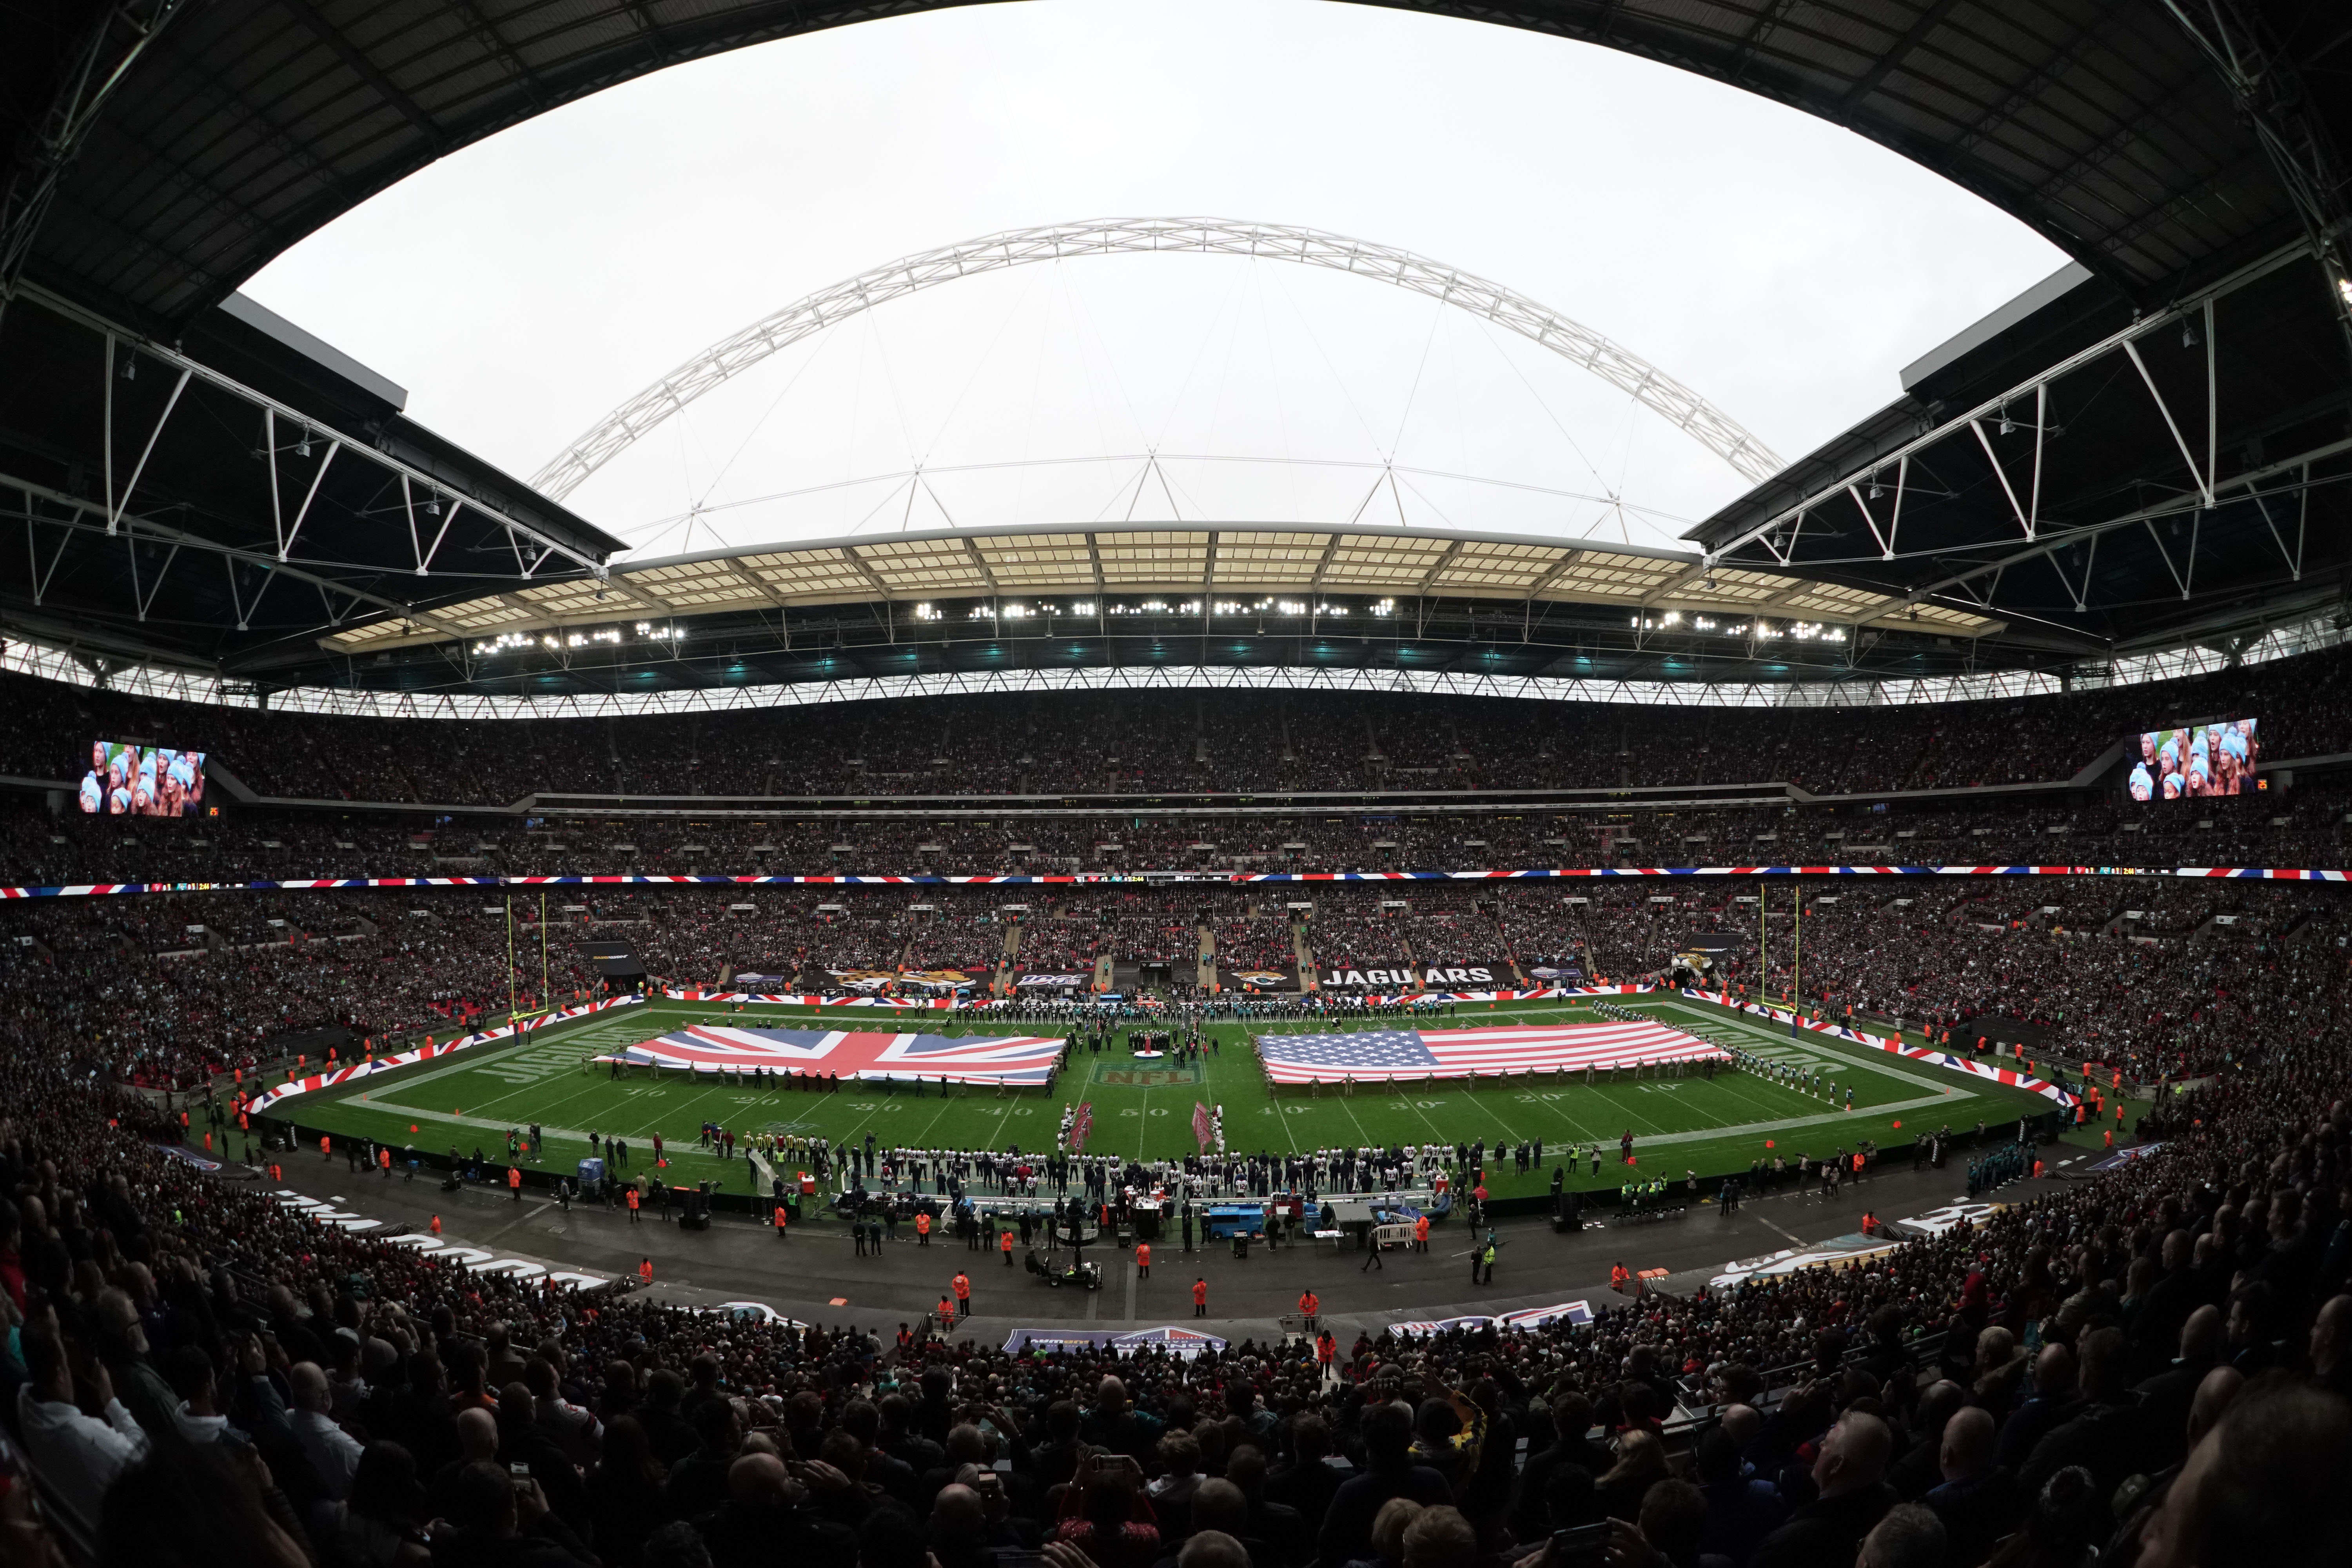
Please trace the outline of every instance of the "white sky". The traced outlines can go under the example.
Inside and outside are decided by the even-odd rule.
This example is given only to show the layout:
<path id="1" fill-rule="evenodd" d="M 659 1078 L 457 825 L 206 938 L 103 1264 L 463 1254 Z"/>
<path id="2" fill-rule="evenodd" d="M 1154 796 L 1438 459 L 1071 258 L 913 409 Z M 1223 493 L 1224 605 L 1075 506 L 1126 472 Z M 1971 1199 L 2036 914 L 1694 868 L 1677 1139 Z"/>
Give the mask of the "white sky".
<path id="1" fill-rule="evenodd" d="M 1090 217 L 1202 215 L 1307 226 L 1411 249 L 1498 280 L 1599 331 L 1704 395 L 1790 458 L 1895 396 L 1896 368 L 2055 268 L 2064 258 L 2010 218 L 1885 150 L 1765 100 L 1621 54 L 1513 30 L 1312 0 L 1039 0 L 838 28 L 665 71 L 530 121 L 416 174 L 293 249 L 247 287 L 260 300 L 410 388 L 412 416 L 526 477 L 613 406 L 710 342 L 817 289 L 902 255 L 1003 229 Z M 896 528 L 1156 518 L 1389 522 L 1664 542 L 1747 487 L 1721 460 L 1577 367 L 1466 314 L 1368 280 L 1280 264 L 1208 257 L 1116 257 L 1063 262 L 955 283 L 863 314 L 737 378 L 616 458 L 569 499 L 586 518 L 655 552 Z"/>

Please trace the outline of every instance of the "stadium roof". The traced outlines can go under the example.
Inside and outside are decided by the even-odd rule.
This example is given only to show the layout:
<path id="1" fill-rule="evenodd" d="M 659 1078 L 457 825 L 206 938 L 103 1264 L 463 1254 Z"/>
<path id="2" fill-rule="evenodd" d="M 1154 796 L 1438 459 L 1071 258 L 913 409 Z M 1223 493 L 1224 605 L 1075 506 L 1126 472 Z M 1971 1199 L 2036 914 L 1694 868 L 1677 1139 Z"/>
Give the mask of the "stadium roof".
<path id="1" fill-rule="evenodd" d="M 142 0 L 116 13 L 108 61 L 129 48 L 139 19 L 154 34 L 64 169 L 33 249 L 30 276 L 120 321 L 168 337 L 194 324 L 270 258 L 344 211 L 441 156 L 562 104 L 661 68 L 768 39 L 941 7 L 946 0 L 471 0 L 457 5 L 433 0 Z M 2299 233 L 2299 217 L 2246 116 L 2195 38 L 2159 7 L 2095 0 L 1523 0 L 1505 7 L 1461 0 L 1417 0 L 1408 8 L 1527 28 L 1622 49 L 1738 86 L 1839 123 L 1926 165 L 2018 216 L 2126 296 L 2150 301 L 2275 247 Z M 6 103 L 37 112 L 77 71 L 86 28 L 108 9 L 88 5 L 16 14 Z M 2289 59 L 2341 42 L 2341 9 L 2314 0 L 2222 6 L 2265 26 L 2271 50 Z M 2307 106 L 2339 118 L 2352 111 L 2340 94 Z"/>
<path id="2" fill-rule="evenodd" d="M 1159 523 L 868 535 L 694 553 L 614 565 L 606 582 L 581 577 L 441 605 L 427 620 L 383 616 L 327 633 L 319 646 L 340 660 L 393 658 L 427 691 L 455 664 L 474 688 L 522 693 L 991 671 L 1044 663 L 1061 668 L 1161 663 L 1391 669 L 1475 668 L 1486 675 L 1633 679 L 1706 668 L 1720 677 L 1828 679 L 1866 669 L 1890 675 L 1942 674 L 1966 666 L 1970 640 L 2003 631 L 1990 617 L 1781 573 L 1708 567 L 1696 552 L 1402 528 Z"/>
<path id="3" fill-rule="evenodd" d="M 1832 626 L 1876 626 L 1972 637 L 2001 629 L 1991 618 L 1778 573 L 1706 568 L 1697 553 L 1506 536 L 1367 526 L 1153 524 L 1141 526 L 1056 525 L 988 532 L 949 531 L 869 535 L 678 555 L 615 566 L 609 585 L 686 616 L 870 603 L 920 609 L 918 624 L 949 614 L 939 601 L 959 601 L 968 619 L 1003 618 L 1008 602 L 1034 616 L 1100 619 L 1130 613 L 1218 620 L 1265 613 L 1251 595 L 1275 595 L 1307 612 L 1315 605 L 1377 618 L 1411 617 L 1414 600 L 1465 600 L 1545 610 L 1557 606 L 1607 606 L 1620 611 L 1765 617 Z M 438 608 L 433 620 L 481 637 L 614 620 L 613 606 L 576 582 L 478 598 Z M 427 625 L 404 629 L 387 618 L 332 633 L 323 640 L 340 652 L 434 640 L 447 634 Z"/>
<path id="4" fill-rule="evenodd" d="M 13 16 L 0 64 L 15 161 L 0 234 L 0 515 L 24 519 L 26 563 L 0 574 L 0 625 L 102 667 L 159 661 L 258 688 L 329 683 L 397 690 L 515 690 L 524 656 L 476 654 L 502 635 L 538 638 L 532 690 L 612 689 L 595 657 L 678 622 L 655 684 L 807 679 L 1042 657 L 1114 667 L 1181 638 L 1199 661 L 1358 660 L 1654 679 L 1938 677 L 1992 668 L 2051 670 L 2198 638 L 2236 649 L 2339 596 L 2351 562 L 2344 184 L 2336 150 L 2352 116 L 2352 26 L 2323 0 L 2235 0 L 2188 8 L 2084 0 L 1527 0 L 1510 8 L 1416 1 L 1412 8 L 1587 39 L 1735 84 L 1852 128 L 1973 190 L 2063 247 L 2075 267 L 1913 367 L 1902 398 L 1704 522 L 1688 556 L 1559 541 L 1253 524 L 864 538 L 630 564 L 602 580 L 620 542 L 404 417 L 399 389 L 234 295 L 237 283 L 317 227 L 433 159 L 551 108 L 652 69 L 764 39 L 932 7 L 919 0 L 854 5 L 715 1 L 133 0 Z M 1218 599 L 1246 600 L 1221 652 Z M 1334 654 L 1328 627 L 1344 618 L 1354 654 Z M 1794 646 L 1797 622 L 1843 632 Z"/>

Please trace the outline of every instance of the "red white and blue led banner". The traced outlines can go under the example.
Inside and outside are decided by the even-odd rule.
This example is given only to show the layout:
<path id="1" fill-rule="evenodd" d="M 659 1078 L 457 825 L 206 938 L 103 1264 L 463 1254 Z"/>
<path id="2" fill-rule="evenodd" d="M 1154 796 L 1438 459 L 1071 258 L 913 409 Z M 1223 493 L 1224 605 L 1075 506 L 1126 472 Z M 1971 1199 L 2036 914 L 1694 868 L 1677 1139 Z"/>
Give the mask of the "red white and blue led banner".
<path id="1" fill-rule="evenodd" d="M 938 886 L 1119 885 L 1389 882 L 1613 878 L 1961 877 L 2135 877 L 2352 882 L 2352 869 L 2224 867 L 2152 868 L 2061 865 L 1871 866 L 1797 866 L 1573 868 L 1493 870 L 1293 872 L 1140 871 L 1030 875 L 695 875 L 627 874 L 519 877 L 338 878 L 237 881 L 171 881 L 57 885 L 0 886 L 0 900 L 153 893 L 256 890 L 604 886 Z"/>
<path id="2" fill-rule="evenodd" d="M 1279 1084 L 1458 1078 L 1650 1066 L 1661 1063 L 1729 1059 L 1725 1048 L 1664 1024 L 1643 1020 L 1568 1024 L 1548 1023 L 1451 1030 L 1383 1029 L 1348 1033 L 1257 1037 L 1256 1044 L 1269 1079 Z"/>
<path id="3" fill-rule="evenodd" d="M 1793 1020 L 1798 1028 L 1832 1037 L 2037 1094 L 2065 1109 L 2076 1106 L 2079 1097 L 2056 1084 L 2026 1073 L 1966 1056 L 1923 1047 L 1910 1046 L 1901 1041 L 1795 1015 L 1786 1009 L 1742 1001 L 1724 994 L 1685 989 L 1683 994 L 1786 1025 Z"/>
<path id="4" fill-rule="evenodd" d="M 617 1007 L 637 1004 L 641 1000 L 634 994 L 565 1007 L 540 1016 L 436 1043 L 430 1036 L 424 1046 L 381 1057 L 373 1057 L 333 1069 L 297 1079 L 257 1096 L 246 1109 L 257 1115 L 293 1096 L 328 1088 L 485 1044 L 509 1039 L 516 1035 Z"/>
<path id="5" fill-rule="evenodd" d="M 1034 1087 L 1047 1084 L 1066 1043 L 1062 1037 L 967 1037 L 849 1030 L 797 1030 L 694 1026 L 591 1059 L 629 1067 L 705 1072 L 721 1071 L 870 1080 L 937 1080 Z"/>

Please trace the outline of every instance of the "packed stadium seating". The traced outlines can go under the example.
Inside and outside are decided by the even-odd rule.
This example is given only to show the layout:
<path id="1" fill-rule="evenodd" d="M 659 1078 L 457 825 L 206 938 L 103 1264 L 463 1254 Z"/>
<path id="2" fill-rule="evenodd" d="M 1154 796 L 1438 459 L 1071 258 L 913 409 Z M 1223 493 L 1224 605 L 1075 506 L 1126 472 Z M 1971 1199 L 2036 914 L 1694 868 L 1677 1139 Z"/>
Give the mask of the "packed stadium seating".
<path id="1" fill-rule="evenodd" d="M 1047 795 L 1176 791 L 1544 789 L 1787 782 L 1820 795 L 2066 783 L 2123 738 L 2163 725 L 2222 716 L 2257 718 L 2266 763 L 2352 753 L 2352 651 L 2338 649 L 2187 679 L 1987 702 L 1835 710 L 1643 707 L 1336 693 L 1179 692 L 961 697 L 606 720 L 461 721 L 337 718 L 144 700 L 13 675 L 0 677 L 0 700 L 17 719 L 0 740 L 0 775 L 73 783 L 92 739 L 128 739 L 207 752 L 261 795 L 317 800 L 506 805 L 541 793 L 640 796 Z"/>
<path id="2" fill-rule="evenodd" d="M 1287 900 L 1266 892 L 1180 887 L 1017 891 L 984 887 L 598 889 L 583 899 L 549 892 L 542 945 L 539 894 L 516 892 L 517 965 L 508 971 L 507 893 L 450 889 L 149 894 L 0 902 L 0 985 L 23 1026 L 85 1041 L 122 1076 L 163 1084 L 264 1059 L 271 1038 L 331 1025 L 384 1040 L 440 1032 L 523 996 L 567 999 L 596 984 L 580 942 L 625 942 L 656 976 L 683 987 L 759 974 L 761 989 L 837 990 L 847 973 L 961 969 L 985 987 L 1007 958 L 1024 973 L 1089 973 L 1097 958 L 1169 964 L 1177 985 L 1192 984 L 1204 925 L 1221 970 L 1287 966 L 1296 960 Z M 2144 1078 L 2195 1076 L 2222 1065 L 2254 1032 L 2335 1027 L 2348 925 L 2336 889 L 2326 884 L 2036 877 L 2021 894 L 1951 881 L 1807 880 L 1801 953 L 1786 882 L 1519 881 L 1464 888 L 1318 883 L 1304 939 L 1318 967 L 1507 961 L 1524 985 L 1539 967 L 1573 963 L 1596 981 L 1654 980 L 1699 940 L 1716 951 L 1726 984 L 1786 994 L 1793 980 L 1815 1011 L 1948 1030 L 1970 1046 L 1974 1020 L 1998 1020 L 2000 1039 L 2025 1026 L 2075 1057 L 2112 1061 Z M 1758 973 L 1759 907 L 1772 962 Z"/>
<path id="3" fill-rule="evenodd" d="M 1914 805 L 1884 814 L 1829 805 L 1724 810 L 1689 806 L 1616 814 L 1600 827 L 1581 816 L 1498 808 L 1428 827 L 1392 810 L 1276 816 L 1170 818 L 1171 826 L 1137 829 L 1129 819 L 1006 817 L 992 823 L 750 820 L 678 816 L 443 819 L 257 808 L 201 821 L 51 816 L 39 794 L 0 796 L 0 885 L 64 885 L 138 881 L 238 881 L 384 876 L 1053 874 L 1163 869 L 1241 873 L 1666 865 L 2003 864 L 2336 867 L 2346 860 L 2344 786 L 2318 774 L 2288 795 L 2119 809 L 2108 804 L 2009 808 L 1980 800 Z"/>
<path id="4" fill-rule="evenodd" d="M 1412 1567 L 1329 1498 L 1322 1447 L 1378 1477 L 1425 1459 L 1495 1568 L 1561 1527 L 1613 1514 L 1643 1541 L 1780 1568 L 1770 1521 L 1819 1510 L 1807 1457 L 1850 1447 L 1981 1563 L 2000 1533 L 2011 1562 L 2057 1564 L 2148 1530 L 2127 1480 L 2167 1473 L 2206 1426 L 2269 1498 L 2344 1462 L 2352 1192 L 2347 1190 L 2347 931 L 2336 884 L 2079 875 L 1990 878 L 995 885 L 584 885 L 187 890 L 0 901 L 0 1278 L 28 1310 L 19 1379 L 102 1415 L 105 1392 L 74 1369 L 105 1363 L 124 1400 L 115 1451 L 24 1438 L 62 1523 L 78 1498 L 108 1561 L 172 1561 L 137 1496 L 168 1496 L 244 1561 L 345 1564 L 401 1538 L 436 1562 L 411 1467 L 451 1542 L 481 1536 L 463 1454 L 541 1467 L 549 1508 L 517 1538 L 550 1563 L 753 1563 L 749 1529 L 854 1568 L 895 1530 L 951 1568 L 1071 1534 L 1055 1494 L 1085 1442 L 1133 1451 L 1151 1482 L 1155 1555 L 1210 1529 L 1233 1482 L 1252 1568 Z M 330 1026 L 388 1045 L 596 987 L 583 942 L 625 942 L 664 984 L 832 990 L 854 975 L 961 970 L 981 984 L 1149 963 L 1188 994 L 1205 945 L 1216 971 L 1500 962 L 1516 985 L 1563 964 L 1595 981 L 1653 981 L 1700 946 L 1727 986 L 1866 1027 L 1925 1028 L 1962 1052 L 2000 1042 L 2196 1087 L 2137 1129 L 2151 1154 L 1880 1258 L 1604 1310 L 1598 1323 L 1339 1346 L 1336 1381 L 1294 1352 L 1252 1343 L 1185 1364 L 1078 1350 L 1023 1361 L 964 1339 L 894 1349 L 853 1322 L 807 1330 L 707 1321 L 626 1298 L 577 1303 L 318 1227 L 155 1152 L 175 1131 L 156 1091 L 277 1060 L 289 1040 Z M 2330 866 L 2344 860 L 2342 787 L 2312 769 L 2289 792 L 2145 809 L 2067 795 L 1546 813 L 1496 802 L 1438 817 L 1375 805 L 1279 815 L 729 816 L 412 812 L 242 805 L 199 821 L 86 817 L 21 788 L 0 805 L 0 883 L 221 883 L 346 877 L 967 875 L 1156 869 L 1232 872 L 1769 864 Z M 602 727 L 535 724 L 523 749 L 477 725 L 420 749 L 383 725 L 206 710 L 192 738 L 152 705 L 44 687 L 66 727 L 212 745 L 257 790 L 371 802 L 507 803 L 552 778 L 716 794 L 713 780 L 868 795 L 1157 787 L 1497 788 L 1560 784 L 1578 748 L 1620 779 L 1942 784 L 2058 779 L 2141 717 L 2270 696 L 2253 671 L 2233 693 L 2133 691 L 1971 711 L 1547 715 L 1462 704 L 1435 730 L 1387 701 L 1172 707 L 1104 699 L 1083 761 L 1053 755 L 1045 724 L 931 728 L 913 710 L 816 712 L 825 742 L 759 764 L 770 714 Z M 181 1406 L 209 1380 L 262 1464 L 198 1497 Z M 1381 1404 L 1431 1374 L 1466 1389 L 1490 1426 L 1478 1458 L 1461 1451 Z M 1993 1458 L 1991 1502 L 1964 1508 L 1937 1463 L 1956 1422 Z M 971 1509 L 921 1427 L 959 1465 L 1003 1444 L 1002 1510 Z M 2325 704 L 2263 731 L 2272 757 L 2341 745 Z M 988 1439 L 945 1397 L 942 1372 L 991 1385 Z M 881 1366 L 898 1384 L 872 1426 L 854 1387 Z M 722 1495 L 772 1454 L 814 1466 Z M 452 1421 L 471 1402 L 497 1413 L 486 1433 Z"/>
<path id="5" fill-rule="evenodd" d="M 488 1560 L 635 1563 L 761 1562 L 778 1541 L 835 1568 L 929 1547 L 943 1565 L 1116 1526 L 1138 1562 L 1226 1526 L 1282 1568 L 1383 1552 L 1397 1525 L 1323 1456 L 1436 1510 L 1460 1567 L 1538 1548 L 1550 1531 L 1618 1518 L 1648 1552 L 1703 1542 L 1731 1563 L 1823 1562 L 1818 1538 L 1836 1521 L 1843 1552 L 1877 1521 L 1962 1542 L 1951 1562 L 2073 1563 L 2113 1540 L 2126 1552 L 2220 1525 L 2183 1502 L 2173 1472 L 2198 1440 L 2231 1490 L 2215 1505 L 2256 1553 L 2186 1561 L 2320 1563 L 2345 1528 L 2352 1220 L 2341 955 L 2295 944 L 2289 903 L 2254 910 L 2284 927 L 2231 952 L 2113 942 L 2118 959 L 2167 956 L 2182 1043 L 2214 1036 L 2213 1077 L 2142 1127 L 2156 1151 L 2023 1205 L 1869 1258 L 1605 1310 L 1597 1322 L 1342 1345 L 1335 1381 L 1305 1352 L 1248 1342 L 1189 1362 L 1077 1349 L 1023 1358 L 964 1337 L 894 1349 L 866 1327 L 726 1323 L 625 1299 L 594 1305 L 321 1226 L 156 1151 L 178 1128 L 158 1103 L 113 1081 L 135 1050 L 58 1008 L 53 960 L 11 965 L 0 1059 L 0 1280 L 26 1326 L 9 1343 L 27 1449 L 58 1525 L 79 1510 L 108 1563 L 356 1563 L 386 1540 L 459 1561 L 450 1541 L 499 1539 L 509 1467 L 528 1468 L 538 1491 Z M 102 942 L 79 909 L 40 938 L 92 994 L 154 984 L 156 961 Z M 1923 920 L 1981 955 L 1962 972 L 2031 949 L 2067 970 L 2099 942 L 1979 928 L 1958 904 Z M 1645 906 L 1587 906 L 1600 951 L 1658 940 Z M 297 948 L 276 980 L 223 990 L 218 1006 L 276 1013 L 280 985 L 324 974 Z M 1132 1456 L 1153 1490 L 1105 1487 L 1089 1447 Z M 1814 913 L 1824 963 L 1867 924 Z M 1451 1443 L 1459 1417 L 1428 1393 L 1463 1389 L 1481 1442 Z M 12 1552 L 40 1546 L 45 1527 L 18 1520 Z M 320 925 L 359 906 L 318 896 Z"/>

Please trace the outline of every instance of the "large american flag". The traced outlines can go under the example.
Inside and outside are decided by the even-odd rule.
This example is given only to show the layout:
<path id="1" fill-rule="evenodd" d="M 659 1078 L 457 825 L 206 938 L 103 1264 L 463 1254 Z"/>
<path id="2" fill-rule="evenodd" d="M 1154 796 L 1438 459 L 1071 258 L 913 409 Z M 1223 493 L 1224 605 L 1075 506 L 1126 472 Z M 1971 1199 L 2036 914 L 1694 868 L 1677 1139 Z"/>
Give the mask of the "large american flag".
<path id="1" fill-rule="evenodd" d="M 1065 1044 L 1063 1037 L 978 1036 L 953 1037 L 940 1035 L 871 1031 L 781 1030 L 697 1026 L 594 1058 L 636 1066 L 833 1075 L 846 1079 L 940 1079 L 1024 1085 L 1045 1084 Z"/>
<path id="2" fill-rule="evenodd" d="M 1269 1077 L 1276 1083 L 1326 1082 L 1512 1073 L 1726 1058 L 1723 1048 L 1664 1025 L 1645 1021 L 1534 1025 L 1439 1031 L 1389 1029 L 1370 1032 L 1260 1037 L 1259 1044 Z"/>

